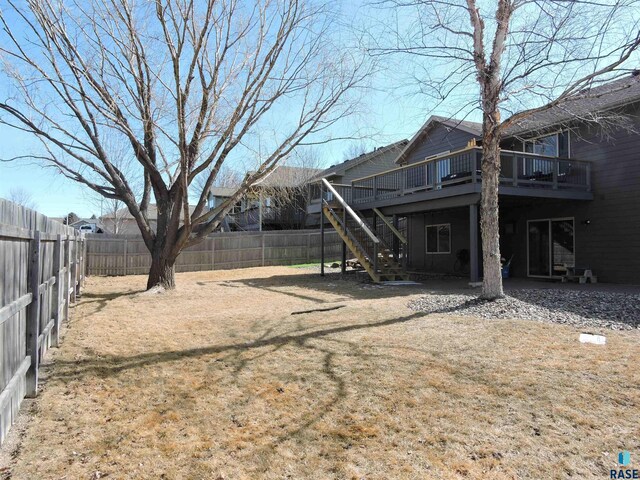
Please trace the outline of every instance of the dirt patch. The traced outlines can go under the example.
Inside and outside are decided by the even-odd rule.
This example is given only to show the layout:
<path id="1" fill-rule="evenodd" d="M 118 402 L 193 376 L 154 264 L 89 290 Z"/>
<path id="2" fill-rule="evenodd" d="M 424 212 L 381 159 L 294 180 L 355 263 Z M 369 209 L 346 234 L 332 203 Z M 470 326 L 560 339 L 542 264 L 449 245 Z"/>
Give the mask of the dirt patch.
<path id="1" fill-rule="evenodd" d="M 607 346 L 579 345 L 576 327 L 517 320 L 485 320 L 410 311 L 406 304 L 425 294 L 427 288 L 406 286 L 378 287 L 333 275 L 323 278 L 302 269 L 272 267 L 229 271 L 178 274 L 176 291 L 154 296 L 139 295 L 146 283 L 145 277 L 90 278 L 61 349 L 54 351 L 54 364 L 46 369 L 46 383 L 37 401 L 37 412 L 28 424 L 17 455 L 6 474 L 13 479 L 168 478 L 280 479 L 551 478 L 603 478 L 616 464 L 617 451 L 636 449 L 640 431 L 636 416 L 640 405 L 639 332 L 608 332 Z"/>

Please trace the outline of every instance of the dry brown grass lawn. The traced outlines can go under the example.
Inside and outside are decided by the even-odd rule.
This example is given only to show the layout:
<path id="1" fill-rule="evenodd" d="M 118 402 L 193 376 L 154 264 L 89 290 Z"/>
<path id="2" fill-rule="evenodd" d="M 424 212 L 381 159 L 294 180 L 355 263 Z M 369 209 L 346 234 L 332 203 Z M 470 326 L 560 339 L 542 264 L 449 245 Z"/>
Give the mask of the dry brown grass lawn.
<path id="1" fill-rule="evenodd" d="M 322 279 L 306 270 L 276 267 L 178 275 L 178 290 L 164 295 L 141 295 L 144 277 L 90 278 L 61 349 L 54 352 L 55 362 L 46 369 L 46 382 L 10 473 L 12 479 L 166 478 L 171 479 L 364 479 L 471 478 L 607 478 L 620 448 L 638 452 L 640 433 L 640 332 L 608 332 L 607 347 L 579 345 L 575 328 L 524 321 L 492 321 L 415 313 L 405 308 L 410 297 L 424 292 L 415 286 L 378 288 L 336 278 Z M 344 309 L 296 315 L 291 312 L 339 305 Z"/>

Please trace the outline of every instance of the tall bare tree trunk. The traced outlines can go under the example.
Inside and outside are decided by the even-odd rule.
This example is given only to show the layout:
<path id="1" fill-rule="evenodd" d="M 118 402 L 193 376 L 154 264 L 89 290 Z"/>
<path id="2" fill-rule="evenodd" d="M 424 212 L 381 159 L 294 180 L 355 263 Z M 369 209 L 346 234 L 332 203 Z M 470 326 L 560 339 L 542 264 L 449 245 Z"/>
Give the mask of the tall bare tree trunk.
<path id="1" fill-rule="evenodd" d="M 147 290 L 156 287 L 160 287 L 166 290 L 175 288 L 175 258 L 165 258 L 165 256 L 161 254 L 152 254 L 152 261 L 148 277 Z"/>
<path id="2" fill-rule="evenodd" d="M 180 203 L 173 200 L 164 200 L 158 203 L 158 212 L 155 236 L 155 239 L 152 244 L 147 246 L 151 255 L 151 265 L 148 278 L 147 289 L 158 287 L 167 290 L 175 289 L 175 263 L 182 247 L 176 245 L 178 231 L 180 227 L 180 217 L 177 212 L 180 208 Z"/>
<path id="3" fill-rule="evenodd" d="M 500 122 L 500 117 L 496 107 L 492 113 L 485 113 L 483 117 L 483 126 L 484 130 L 482 150 L 483 150 L 482 171 L 481 214 L 482 248 L 483 254 L 483 278 L 482 297 L 488 299 L 504 297 L 501 272 L 501 260 L 499 240 L 499 216 L 498 193 L 500 169 L 500 136 L 496 127 Z"/>

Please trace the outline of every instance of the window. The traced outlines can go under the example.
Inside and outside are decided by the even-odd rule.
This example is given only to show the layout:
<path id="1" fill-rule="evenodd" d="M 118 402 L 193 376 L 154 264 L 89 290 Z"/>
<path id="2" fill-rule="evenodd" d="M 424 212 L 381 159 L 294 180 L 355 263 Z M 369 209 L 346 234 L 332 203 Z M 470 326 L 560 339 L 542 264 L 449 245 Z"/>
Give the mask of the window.
<path id="1" fill-rule="evenodd" d="M 430 254 L 447 254 L 451 253 L 451 231 L 450 224 L 442 224 L 440 225 L 430 225 L 426 226 L 426 252 Z"/>
<path id="2" fill-rule="evenodd" d="M 569 131 L 560 131 L 555 133 L 527 140 L 523 144 L 525 152 L 552 157 L 568 158 L 570 154 L 569 149 Z M 553 160 L 549 159 L 533 157 L 523 157 L 522 162 L 522 170 L 525 175 L 552 175 L 555 164 Z M 560 173 L 564 173 L 565 164 L 562 164 Z"/>
<path id="3" fill-rule="evenodd" d="M 573 218 L 560 218 L 558 219 L 551 219 L 531 220 L 527 222 L 528 228 L 527 248 L 528 252 L 528 275 L 535 277 L 547 277 L 564 275 L 570 269 L 575 267 L 575 223 Z"/>
<path id="4" fill-rule="evenodd" d="M 524 152 L 556 157 L 568 158 L 570 156 L 569 147 L 569 131 L 560 131 L 555 133 L 527 140 L 524 143 Z"/>

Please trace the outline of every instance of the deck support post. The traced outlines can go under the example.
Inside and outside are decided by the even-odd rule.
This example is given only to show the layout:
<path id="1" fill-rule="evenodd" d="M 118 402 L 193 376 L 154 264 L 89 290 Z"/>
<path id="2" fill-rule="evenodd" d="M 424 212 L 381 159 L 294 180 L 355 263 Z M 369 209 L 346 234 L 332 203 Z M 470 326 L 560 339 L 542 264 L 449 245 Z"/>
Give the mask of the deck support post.
<path id="1" fill-rule="evenodd" d="M 346 272 L 347 247 L 346 241 L 343 240 L 342 245 L 342 252 L 341 269 L 341 273 L 344 275 Z M 343 224 L 345 227 L 345 232 L 346 230 L 347 214 L 346 209 L 343 209 Z"/>
<path id="2" fill-rule="evenodd" d="M 479 269 L 478 246 L 478 204 L 471 204 L 469 207 L 469 222 L 470 239 L 469 243 L 470 263 L 470 282 L 473 284 L 479 282 Z"/>
<path id="3" fill-rule="evenodd" d="M 394 254 L 399 261 L 400 258 L 400 243 L 398 238 L 396 234 L 393 237 L 393 250 Z M 392 217 L 392 223 L 395 229 L 398 230 L 399 224 L 398 214 L 393 214 Z"/>

